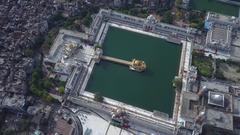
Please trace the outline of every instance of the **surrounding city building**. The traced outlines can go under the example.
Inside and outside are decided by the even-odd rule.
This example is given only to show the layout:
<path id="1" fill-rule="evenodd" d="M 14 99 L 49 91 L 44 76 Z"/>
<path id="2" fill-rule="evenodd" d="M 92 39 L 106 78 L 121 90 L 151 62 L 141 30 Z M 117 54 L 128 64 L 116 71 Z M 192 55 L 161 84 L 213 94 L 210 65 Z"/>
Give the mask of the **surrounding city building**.
<path id="1" fill-rule="evenodd" d="M 226 3 L 231 5 L 240 6 L 240 2 L 237 0 L 217 0 L 220 2 Z"/>
<path id="2" fill-rule="evenodd" d="M 73 125 L 69 124 L 67 121 L 60 117 L 56 117 L 55 120 L 56 118 L 56 124 L 53 132 L 55 132 L 51 135 L 57 135 L 55 134 L 62 135 L 72 135 L 74 130 L 74 129 Z"/>
<path id="3" fill-rule="evenodd" d="M 231 49 L 232 42 L 232 38 L 236 31 L 240 26 L 240 19 L 236 17 L 232 16 L 228 16 L 212 12 L 208 12 L 206 16 L 205 24 L 205 28 L 207 29 L 206 45 L 210 48 L 216 51 L 223 51 L 229 53 Z"/>

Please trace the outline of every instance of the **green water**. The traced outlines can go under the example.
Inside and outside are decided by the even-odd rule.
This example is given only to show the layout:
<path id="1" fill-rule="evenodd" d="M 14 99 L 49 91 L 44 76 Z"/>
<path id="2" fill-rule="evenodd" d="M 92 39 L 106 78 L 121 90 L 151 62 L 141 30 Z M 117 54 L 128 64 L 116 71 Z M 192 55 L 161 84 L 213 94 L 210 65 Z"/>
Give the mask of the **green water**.
<path id="1" fill-rule="evenodd" d="M 206 11 L 211 11 L 224 14 L 234 16 L 238 16 L 239 7 L 226 4 L 219 2 L 216 0 L 191 0 L 191 5 L 193 9 L 201 10 Z"/>
<path id="2" fill-rule="evenodd" d="M 172 80 L 178 72 L 179 65 L 181 52 L 181 45 L 177 45 L 170 43 L 166 42 L 161 39 L 148 36 L 116 28 L 110 27 L 103 45 L 104 55 L 115 57 L 127 60 L 130 60 L 134 58 L 146 61 L 147 66 L 147 70 L 141 73 L 133 71 L 130 71 L 128 67 L 126 66 L 115 64 L 108 62 L 102 60 L 100 64 L 96 64 L 92 75 L 87 86 L 87 90 L 93 92 L 93 93 L 98 92 L 102 95 L 119 101 L 151 111 L 158 110 L 166 113 L 172 115 L 174 97 L 175 92 L 172 86 Z"/>

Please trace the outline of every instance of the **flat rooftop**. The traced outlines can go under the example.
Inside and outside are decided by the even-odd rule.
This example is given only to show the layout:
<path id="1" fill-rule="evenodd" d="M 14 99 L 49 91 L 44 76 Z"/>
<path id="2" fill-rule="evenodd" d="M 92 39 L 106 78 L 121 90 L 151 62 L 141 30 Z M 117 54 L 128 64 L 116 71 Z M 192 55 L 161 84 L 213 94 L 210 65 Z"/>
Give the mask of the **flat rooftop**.
<path id="1" fill-rule="evenodd" d="M 217 12 L 223 14 L 234 16 L 237 16 L 238 14 L 238 10 L 240 9 L 236 6 L 230 5 L 223 3 L 222 3 L 217 0 L 194 0 L 190 1 L 192 2 L 191 4 L 193 9 L 205 11 L 210 11 Z"/>
<path id="2" fill-rule="evenodd" d="M 227 41 L 227 34 L 228 34 L 226 29 L 218 27 L 216 27 L 213 29 L 212 36 L 212 40 L 214 41 L 223 42 L 221 43 L 226 43 Z"/>
<path id="3" fill-rule="evenodd" d="M 89 64 L 94 54 L 94 48 L 86 43 L 82 41 L 89 39 L 88 38 L 88 36 L 86 34 L 78 32 L 75 32 L 67 30 L 61 29 L 55 40 L 50 50 L 48 55 L 45 59 L 45 61 L 50 61 L 48 62 L 56 63 L 60 62 L 63 63 L 67 63 L 70 65 L 76 65 L 76 63 L 84 63 Z M 73 49 L 71 48 L 75 48 L 75 50 Z"/>
<path id="4" fill-rule="evenodd" d="M 223 23 L 230 24 L 235 24 L 239 23 L 239 19 L 237 17 L 231 16 L 226 15 L 213 12 L 208 12 L 207 14 L 207 18 L 205 19 L 209 20 L 216 21 Z"/>
<path id="5" fill-rule="evenodd" d="M 222 112 L 217 110 L 211 109 L 207 109 L 206 116 L 207 114 L 207 123 L 215 126 L 216 127 L 229 130 L 233 130 L 233 115 L 230 113 Z"/>
<path id="6" fill-rule="evenodd" d="M 195 119 L 199 112 L 197 109 L 199 98 L 197 94 L 189 92 L 183 91 L 182 100 L 181 116 L 182 117 L 186 118 Z"/>
<path id="7" fill-rule="evenodd" d="M 209 91 L 208 96 L 208 104 L 214 105 L 217 106 L 224 107 L 224 94 L 211 91 Z"/>
<path id="8" fill-rule="evenodd" d="M 240 98 L 236 97 L 234 97 L 233 100 L 233 111 L 234 115 L 239 116 L 240 118 Z"/>
<path id="9" fill-rule="evenodd" d="M 232 37 L 232 27 L 230 26 L 221 25 L 217 24 L 212 24 L 212 26 L 210 30 L 208 31 L 207 35 L 206 44 L 214 46 L 218 47 L 216 48 L 228 49 L 230 48 Z"/>
<path id="10" fill-rule="evenodd" d="M 141 108 L 150 111 L 156 110 L 172 115 L 173 109 L 173 104 L 175 95 L 175 91 L 172 85 L 172 81 L 178 73 L 182 47 L 183 46 L 167 42 L 162 39 L 133 32 L 113 27 L 109 27 L 106 38 L 103 44 L 103 54 L 109 56 L 119 58 L 126 60 L 130 60 L 134 59 L 144 60 L 147 65 L 147 70 L 141 73 L 129 70 L 128 66 L 119 65 L 104 61 L 101 61 L 100 64 L 96 64 L 87 86 L 86 90 L 94 93 L 97 92 L 106 97 Z"/>

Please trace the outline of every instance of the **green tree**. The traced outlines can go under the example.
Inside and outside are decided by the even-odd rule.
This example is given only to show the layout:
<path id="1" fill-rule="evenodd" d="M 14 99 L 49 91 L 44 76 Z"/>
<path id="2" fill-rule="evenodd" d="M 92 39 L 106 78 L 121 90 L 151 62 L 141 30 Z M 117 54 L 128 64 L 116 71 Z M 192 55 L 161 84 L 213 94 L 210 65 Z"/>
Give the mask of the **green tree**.
<path id="1" fill-rule="evenodd" d="M 41 81 L 40 81 L 43 76 L 42 77 L 42 72 L 41 68 L 38 68 L 37 66 L 37 68 L 33 70 L 31 77 L 30 85 L 34 84 L 37 88 L 39 86 Z"/>
<path id="2" fill-rule="evenodd" d="M 182 4 L 182 0 L 176 0 L 175 3 L 176 6 L 180 6 Z"/>
<path id="3" fill-rule="evenodd" d="M 201 75 L 207 77 L 211 77 L 214 69 L 213 68 L 212 62 L 213 63 L 211 58 L 209 57 L 204 56 L 204 54 L 202 53 L 193 52 L 192 55 L 193 53 L 192 57 L 193 56 L 192 62 L 193 66 L 196 66 L 200 74 Z"/>
<path id="4" fill-rule="evenodd" d="M 26 55 L 28 57 L 32 57 L 33 55 L 33 50 L 29 48 L 28 48 L 24 50 L 24 55 Z"/>
<path id="5" fill-rule="evenodd" d="M 132 3 L 135 4 L 140 4 L 142 2 L 139 0 L 133 0 Z"/>
<path id="6" fill-rule="evenodd" d="M 239 68 L 235 71 L 238 73 L 240 73 L 240 67 L 237 67 Z"/>
<path id="7" fill-rule="evenodd" d="M 66 89 L 62 86 L 58 88 L 58 90 L 60 94 L 64 94 L 65 90 Z"/>
<path id="8" fill-rule="evenodd" d="M 176 13 L 176 19 L 179 20 L 183 19 L 183 12 L 182 14 L 181 10 L 177 10 Z"/>
<path id="9" fill-rule="evenodd" d="M 35 39 L 35 49 L 42 45 L 44 41 L 45 40 L 43 35 L 41 35 Z"/>
<path id="10" fill-rule="evenodd" d="M 177 76 L 173 79 L 173 87 L 177 88 L 176 89 L 176 90 L 181 91 L 182 87 L 182 78 Z"/>
<path id="11" fill-rule="evenodd" d="M 44 94 L 42 96 L 43 100 L 45 100 L 47 102 L 51 102 L 55 99 L 53 97 L 46 92 L 44 92 Z"/>
<path id="12" fill-rule="evenodd" d="M 29 120 L 25 119 L 20 119 L 18 123 L 18 125 L 21 125 L 19 131 L 24 131 L 28 130 L 29 127 L 31 123 Z"/>
<path id="13" fill-rule="evenodd" d="M 171 11 L 167 11 L 163 16 L 161 21 L 165 23 L 166 23 L 172 24 L 173 22 L 173 18 L 174 20 L 172 13 L 171 15 Z"/>
<path id="14" fill-rule="evenodd" d="M 97 48 L 101 48 L 103 47 L 99 44 L 96 44 L 95 46 L 95 50 Z"/>
<path id="15" fill-rule="evenodd" d="M 54 101 L 54 98 L 50 95 L 49 94 L 46 90 L 47 89 L 51 88 L 53 85 L 52 80 L 48 79 L 43 79 L 43 74 L 41 68 L 37 68 L 35 69 L 34 69 L 30 83 L 30 90 L 32 94 L 41 98 L 45 101 L 50 102 Z"/>
<path id="16" fill-rule="evenodd" d="M 95 101 L 99 102 L 103 102 L 104 99 L 102 95 L 99 94 L 101 93 L 95 93 L 94 98 Z"/>
<path id="17" fill-rule="evenodd" d="M 204 26 L 205 14 L 204 14 L 197 12 L 190 12 L 189 17 L 190 26 L 194 28 L 201 29 L 203 29 Z"/>
<path id="18" fill-rule="evenodd" d="M 129 10 L 129 14 L 135 16 L 137 16 L 139 14 L 139 10 L 137 8 L 133 8 Z"/>
<path id="19" fill-rule="evenodd" d="M 53 85 L 52 81 L 49 79 L 44 79 L 43 82 L 43 88 L 47 89 L 46 90 L 50 89 Z"/>
<path id="20" fill-rule="evenodd" d="M 48 24 L 50 29 L 57 26 L 61 25 L 62 23 L 65 19 L 62 13 L 63 12 L 58 12 L 58 13 L 54 15 L 49 19 Z"/>
<path id="21" fill-rule="evenodd" d="M 8 129 L 6 130 L 5 130 L 3 134 L 6 135 L 13 135 L 17 132 L 14 130 Z"/>
<path id="22" fill-rule="evenodd" d="M 88 13 L 83 19 L 82 21 L 85 26 L 89 27 L 92 21 L 91 15 Z"/>

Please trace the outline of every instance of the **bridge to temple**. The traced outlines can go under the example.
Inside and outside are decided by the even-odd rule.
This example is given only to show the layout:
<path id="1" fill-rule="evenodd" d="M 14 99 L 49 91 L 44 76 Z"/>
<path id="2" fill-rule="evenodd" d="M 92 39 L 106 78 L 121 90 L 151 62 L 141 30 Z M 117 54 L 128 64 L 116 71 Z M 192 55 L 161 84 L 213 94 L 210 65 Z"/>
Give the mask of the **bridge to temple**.
<path id="1" fill-rule="evenodd" d="M 108 56 L 103 56 L 103 54 L 100 58 L 104 60 L 113 62 L 119 64 L 126 65 L 127 66 L 131 66 L 131 63 L 133 62 L 121 59 Z"/>

